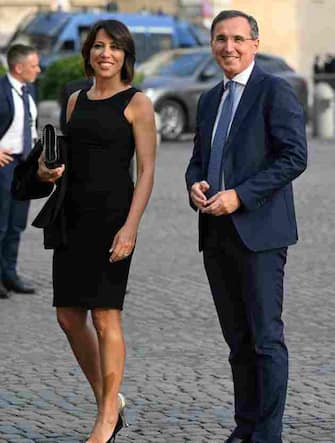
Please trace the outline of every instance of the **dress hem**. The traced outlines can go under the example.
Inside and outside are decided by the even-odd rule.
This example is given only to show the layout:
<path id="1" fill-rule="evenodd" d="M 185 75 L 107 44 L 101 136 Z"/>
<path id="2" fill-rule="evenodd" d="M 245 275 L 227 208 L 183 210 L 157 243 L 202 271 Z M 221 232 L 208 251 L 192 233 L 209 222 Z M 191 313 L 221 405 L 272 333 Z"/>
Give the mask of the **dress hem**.
<path id="1" fill-rule="evenodd" d="M 81 308 L 88 309 L 88 310 L 97 308 L 106 309 L 113 309 L 122 311 L 123 309 L 124 308 L 119 306 L 103 305 L 93 305 L 95 306 L 84 304 L 56 304 L 54 302 L 52 306 L 56 308 Z"/>

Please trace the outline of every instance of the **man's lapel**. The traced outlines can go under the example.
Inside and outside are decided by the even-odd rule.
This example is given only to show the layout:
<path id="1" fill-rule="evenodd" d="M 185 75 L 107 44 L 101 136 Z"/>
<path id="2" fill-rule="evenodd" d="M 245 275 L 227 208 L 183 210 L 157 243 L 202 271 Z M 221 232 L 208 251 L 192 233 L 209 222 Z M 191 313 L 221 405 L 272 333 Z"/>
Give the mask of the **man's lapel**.
<path id="1" fill-rule="evenodd" d="M 262 81 L 264 77 L 264 72 L 255 65 L 253 69 L 249 79 L 246 85 L 242 95 L 234 117 L 228 136 L 226 149 L 227 149 L 235 137 L 238 132 L 240 126 L 247 114 L 257 98 L 261 90 L 262 86 Z"/>

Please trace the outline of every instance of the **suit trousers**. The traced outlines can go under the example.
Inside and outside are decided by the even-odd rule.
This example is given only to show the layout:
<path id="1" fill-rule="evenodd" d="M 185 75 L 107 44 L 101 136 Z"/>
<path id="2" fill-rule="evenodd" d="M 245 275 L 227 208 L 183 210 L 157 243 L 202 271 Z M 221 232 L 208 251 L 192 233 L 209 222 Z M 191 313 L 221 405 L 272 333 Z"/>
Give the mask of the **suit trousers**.
<path id="1" fill-rule="evenodd" d="M 252 436 L 252 443 L 281 443 L 282 421 L 286 397 L 288 373 L 288 353 L 284 340 L 282 315 L 284 266 L 286 262 L 287 248 L 283 248 L 258 252 L 250 251 L 242 242 L 234 226 L 230 216 L 215 217 L 206 215 L 206 234 L 204 240 L 204 264 L 223 334 L 230 349 L 229 360 L 233 374 L 236 428 L 234 432 L 235 436 L 241 438 Z"/>
<path id="2" fill-rule="evenodd" d="M 12 180 L 13 172 L 18 160 L 15 158 L 13 162 L 1 168 L 0 175 L 0 280 L 5 279 L 13 279 L 17 278 L 17 274 L 16 269 L 19 245 L 21 233 L 26 227 L 30 201 L 19 201 L 14 199 L 11 194 L 10 185 Z"/>

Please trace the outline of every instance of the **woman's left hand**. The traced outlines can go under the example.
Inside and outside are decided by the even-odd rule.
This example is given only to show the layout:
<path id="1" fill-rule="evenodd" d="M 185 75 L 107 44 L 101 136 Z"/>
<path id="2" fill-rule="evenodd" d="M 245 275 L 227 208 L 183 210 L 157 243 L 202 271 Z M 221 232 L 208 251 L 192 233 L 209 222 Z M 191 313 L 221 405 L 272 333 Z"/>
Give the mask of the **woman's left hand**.
<path id="1" fill-rule="evenodd" d="M 114 238 L 112 245 L 109 251 L 111 254 L 109 260 L 111 263 L 119 261 L 127 258 L 133 251 L 135 244 L 137 234 L 137 230 L 126 225 L 124 225 L 117 233 Z"/>

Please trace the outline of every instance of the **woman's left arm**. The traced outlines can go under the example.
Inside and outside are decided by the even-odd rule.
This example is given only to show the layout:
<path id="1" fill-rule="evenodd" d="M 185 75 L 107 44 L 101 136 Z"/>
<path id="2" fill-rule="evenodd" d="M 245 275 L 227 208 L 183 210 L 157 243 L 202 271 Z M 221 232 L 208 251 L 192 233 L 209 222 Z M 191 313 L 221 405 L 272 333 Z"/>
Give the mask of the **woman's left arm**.
<path id="1" fill-rule="evenodd" d="M 137 177 L 132 201 L 126 222 L 118 232 L 114 238 L 110 253 L 111 251 L 110 261 L 113 262 L 123 259 L 130 255 L 134 248 L 139 224 L 143 213 L 148 202 L 152 191 L 154 179 L 154 168 L 156 152 L 156 131 L 153 106 L 149 98 L 145 94 L 138 92 L 133 98 L 125 111 L 125 116 L 132 125 L 135 141 L 137 172 Z"/>

